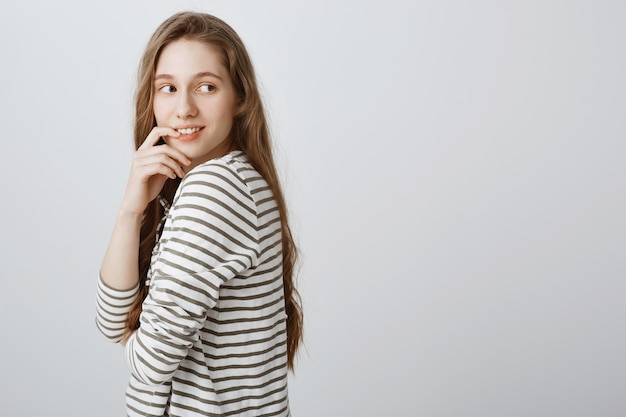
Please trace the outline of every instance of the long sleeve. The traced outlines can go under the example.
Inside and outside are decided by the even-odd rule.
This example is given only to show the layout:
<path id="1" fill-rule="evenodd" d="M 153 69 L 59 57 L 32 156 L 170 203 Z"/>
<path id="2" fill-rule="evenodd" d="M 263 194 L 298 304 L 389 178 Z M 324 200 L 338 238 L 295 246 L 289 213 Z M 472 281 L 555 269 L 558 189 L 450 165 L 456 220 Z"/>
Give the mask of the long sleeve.
<path id="1" fill-rule="evenodd" d="M 147 384 L 159 384 L 169 381 L 183 359 L 187 356 L 189 348 L 199 339 L 199 330 L 203 327 L 208 311 L 214 307 L 218 301 L 220 287 L 243 271 L 256 266 L 258 258 L 258 234 L 256 206 L 246 182 L 232 167 L 225 163 L 211 161 L 192 170 L 184 179 L 170 211 L 151 268 L 151 278 L 149 294 L 144 302 L 139 329 L 129 340 L 126 346 L 126 358 L 132 374 L 139 380 Z"/>
<path id="2" fill-rule="evenodd" d="M 118 342 L 121 340 L 125 326 L 125 321 L 138 292 L 138 286 L 128 290 L 123 291 L 114 289 L 106 285 L 99 276 L 98 283 L 96 301 L 96 324 L 101 333 L 113 342 Z"/>

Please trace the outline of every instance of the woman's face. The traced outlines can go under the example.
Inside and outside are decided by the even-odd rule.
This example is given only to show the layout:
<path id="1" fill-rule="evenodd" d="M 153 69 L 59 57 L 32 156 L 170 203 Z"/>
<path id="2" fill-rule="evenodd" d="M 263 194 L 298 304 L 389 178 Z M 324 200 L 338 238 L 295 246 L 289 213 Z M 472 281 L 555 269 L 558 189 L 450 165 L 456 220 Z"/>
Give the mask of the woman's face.
<path id="1" fill-rule="evenodd" d="M 154 81 L 154 102 L 153 107 L 157 126 L 171 127 L 182 134 L 178 137 L 163 137 L 167 144 L 181 151 L 192 161 L 191 168 L 216 157 L 220 157 L 227 153 L 231 145 L 230 135 L 236 104 L 236 95 L 228 72 L 222 63 L 220 51 L 216 47 L 200 41 L 181 39 L 169 44 L 164 48 L 157 63 Z"/>

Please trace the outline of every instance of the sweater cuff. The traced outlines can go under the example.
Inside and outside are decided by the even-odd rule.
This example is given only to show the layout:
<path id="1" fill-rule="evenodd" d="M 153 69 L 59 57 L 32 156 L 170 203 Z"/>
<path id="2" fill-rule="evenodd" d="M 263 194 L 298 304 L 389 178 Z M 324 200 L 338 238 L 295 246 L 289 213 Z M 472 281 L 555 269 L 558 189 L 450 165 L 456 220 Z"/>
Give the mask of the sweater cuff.
<path id="1" fill-rule="evenodd" d="M 97 290 L 96 323 L 98 328 L 104 336 L 114 342 L 119 342 L 124 332 L 126 319 L 139 290 L 139 285 L 127 290 L 118 290 L 108 286 L 99 276 Z"/>

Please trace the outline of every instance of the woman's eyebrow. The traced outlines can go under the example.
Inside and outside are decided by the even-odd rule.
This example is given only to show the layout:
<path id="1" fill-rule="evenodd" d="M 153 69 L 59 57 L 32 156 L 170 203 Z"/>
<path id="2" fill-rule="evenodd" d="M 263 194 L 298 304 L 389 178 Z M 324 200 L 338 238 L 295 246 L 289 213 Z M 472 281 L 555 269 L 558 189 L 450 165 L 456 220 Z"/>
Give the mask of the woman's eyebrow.
<path id="1" fill-rule="evenodd" d="M 163 79 L 170 80 L 168 79 L 173 79 L 173 76 L 169 74 L 157 74 L 154 79 L 155 81 Z"/>
<path id="2" fill-rule="evenodd" d="M 219 79 L 221 81 L 223 81 L 222 77 L 214 73 L 209 71 L 204 71 L 206 72 L 201 72 L 196 74 L 194 77 L 195 78 L 211 77 Z M 170 80 L 175 78 L 170 74 L 165 73 L 163 74 L 157 74 L 154 79 L 155 81 L 163 79 Z"/>
<path id="3" fill-rule="evenodd" d="M 222 81 L 222 77 L 212 72 L 208 71 L 204 72 L 201 72 L 197 74 L 196 73 L 196 78 L 198 78 L 207 77 L 207 76 L 216 78 Z"/>

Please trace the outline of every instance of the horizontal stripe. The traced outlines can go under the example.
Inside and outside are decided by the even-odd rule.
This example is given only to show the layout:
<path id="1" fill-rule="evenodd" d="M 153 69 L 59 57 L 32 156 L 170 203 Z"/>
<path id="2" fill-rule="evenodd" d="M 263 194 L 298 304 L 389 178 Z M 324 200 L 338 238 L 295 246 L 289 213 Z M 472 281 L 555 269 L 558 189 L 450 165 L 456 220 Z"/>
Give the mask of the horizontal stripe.
<path id="1" fill-rule="evenodd" d="M 238 353 L 230 353 L 221 355 L 213 354 L 205 354 L 206 357 L 214 361 L 221 361 L 229 359 L 238 359 L 251 357 L 256 356 L 261 356 L 266 355 L 277 349 L 281 347 L 284 349 L 286 349 L 284 342 L 285 341 L 279 340 L 276 344 L 272 345 L 265 349 L 257 351 L 249 351 L 251 352 L 236 354 Z"/>
<path id="2" fill-rule="evenodd" d="M 220 248 L 224 252 L 230 255 L 243 255 L 249 260 L 249 264 L 234 258 L 232 261 L 241 263 L 241 266 L 245 266 L 254 263 L 251 256 L 245 255 L 241 253 L 236 253 L 226 246 L 215 240 L 208 237 L 204 237 L 205 241 L 205 246 L 200 246 L 190 242 L 177 238 L 170 239 L 170 242 L 178 243 L 183 246 L 186 246 L 213 258 L 219 263 L 227 262 L 226 260 L 219 257 L 214 252 L 207 249 L 208 244 Z M 254 252 L 255 248 L 251 246 L 240 247 L 246 252 Z"/>
<path id="3" fill-rule="evenodd" d="M 224 210 L 246 223 L 254 229 L 255 225 L 247 219 L 261 217 L 260 215 L 257 216 L 256 210 L 241 202 L 235 199 L 235 197 L 223 188 L 216 184 L 201 182 L 203 183 L 196 183 L 205 187 L 211 187 L 221 194 L 219 197 L 210 196 L 202 192 L 194 191 L 183 192 L 179 198 L 189 199 L 194 198 L 198 200 L 198 204 L 197 209 L 204 211 L 210 214 L 214 212 L 214 210 L 207 210 L 205 207 L 219 206 Z M 247 211 L 248 215 L 239 214 L 241 210 Z M 231 206 L 223 201 L 227 201 L 233 205 Z M 200 204 L 204 201 L 207 204 Z"/>
<path id="4" fill-rule="evenodd" d="M 269 186 L 265 186 L 263 187 L 259 187 L 253 190 L 251 190 L 251 194 L 253 195 L 266 191 L 270 191 L 270 190 Z"/>
<path id="5" fill-rule="evenodd" d="M 189 398 L 194 400 L 199 403 L 213 405 L 226 405 L 239 402 L 253 400 L 257 400 L 262 399 L 275 394 L 286 391 L 286 383 L 273 390 L 267 391 L 260 394 L 254 395 L 247 395 L 228 400 L 226 400 L 219 402 L 208 400 L 198 395 L 194 395 L 184 391 L 180 390 L 173 389 L 171 393 L 177 394 L 181 397 Z"/>
<path id="6" fill-rule="evenodd" d="M 281 297 L 275 300 L 259 305 L 255 305 L 251 306 L 245 305 L 233 307 L 214 307 L 214 310 L 219 313 L 236 312 L 246 312 L 257 311 L 262 310 L 275 305 L 283 301 L 283 295 Z"/>
<path id="7" fill-rule="evenodd" d="M 257 228 L 259 232 L 264 231 L 269 228 L 274 227 L 277 225 L 279 225 L 281 220 L 279 219 L 281 218 L 277 217 L 269 221 L 264 224 L 260 224 Z"/>
<path id="8" fill-rule="evenodd" d="M 223 303 L 229 301 L 246 301 L 257 300 L 275 295 L 277 293 L 283 293 L 285 289 L 281 286 L 275 286 L 277 287 L 266 292 L 257 295 L 225 296 L 220 296 L 220 301 Z M 225 324 L 235 323 L 226 319 L 219 321 Z"/>
<path id="9" fill-rule="evenodd" d="M 273 340 L 277 337 L 286 334 L 284 330 L 280 329 L 273 334 L 263 338 L 251 340 L 246 340 L 239 342 L 232 342 L 228 343 L 224 342 L 216 343 L 211 341 L 206 338 L 202 341 L 203 345 L 207 346 L 214 349 L 219 349 L 230 348 L 235 347 L 248 346 L 256 344 L 262 345 Z"/>
<path id="10" fill-rule="evenodd" d="M 250 411 L 256 411 L 267 407 L 273 405 L 279 404 L 283 404 L 286 400 L 286 395 L 285 397 L 254 407 L 250 407 L 240 408 L 231 412 L 223 413 L 223 416 L 226 417 L 232 415 L 238 415 L 236 416 L 245 415 L 241 413 L 246 413 Z M 258 413 L 253 415 L 258 416 Z"/>
<path id="11" fill-rule="evenodd" d="M 253 230 L 246 231 L 233 225 L 229 222 L 223 222 L 231 226 L 232 229 L 238 231 L 242 236 L 246 238 L 248 242 L 244 242 L 214 225 L 214 219 L 201 220 L 190 216 L 182 216 L 182 215 L 176 218 L 178 220 L 184 220 L 193 224 L 202 226 L 221 238 L 225 238 L 229 241 L 223 242 L 226 244 L 232 244 L 234 248 L 246 248 L 250 246 L 249 242 L 253 244 L 259 242 L 256 237 L 257 231 Z M 169 227 L 162 233 L 178 233 L 180 232 L 192 235 L 196 235 L 202 239 L 206 239 L 210 235 L 206 235 L 188 228 L 187 229 L 180 227 Z"/>
<path id="12" fill-rule="evenodd" d="M 239 323 L 252 323 L 256 321 L 265 321 L 272 318 L 281 313 L 284 313 L 284 306 L 281 305 L 276 311 L 266 315 L 258 316 L 251 316 L 253 317 L 247 315 L 243 317 L 236 318 L 230 319 L 225 318 L 223 319 L 216 319 L 212 317 L 207 317 L 207 320 L 217 324 L 226 325 L 234 324 Z M 282 293 L 284 289 L 279 287 L 276 291 L 280 291 Z"/>
<path id="13" fill-rule="evenodd" d="M 220 224 L 220 226 L 227 226 L 247 239 L 251 241 L 256 242 L 257 227 L 244 229 L 244 225 L 240 225 L 218 213 L 211 211 L 209 216 L 202 218 L 191 216 L 188 209 L 198 209 L 199 206 L 192 204 L 187 205 L 181 205 L 181 210 L 185 208 L 186 215 L 180 215 L 176 217 L 173 217 L 173 222 L 183 220 L 197 226 L 203 226 L 208 229 L 215 230 L 220 236 L 228 237 L 235 242 L 239 243 L 238 239 L 234 238 L 231 234 L 227 234 L 225 230 L 214 225 L 216 223 Z M 203 214 L 207 214 L 206 210 Z"/>
<path id="14" fill-rule="evenodd" d="M 216 183 L 225 183 L 238 193 L 237 197 L 225 189 L 225 187 L 219 187 L 220 191 L 234 201 L 247 201 L 251 203 L 254 201 L 248 193 L 248 184 L 244 182 L 237 184 L 225 175 L 216 172 L 206 171 L 197 171 L 199 172 L 194 172 L 188 175 L 186 183 L 188 189 L 197 188 L 193 186 L 217 186 Z M 203 178 L 204 180 L 195 181 L 194 178 L 197 176 Z M 211 177 L 212 182 L 206 180 L 207 177 Z M 231 177 L 232 171 L 227 173 Z M 251 211 L 252 216 L 256 214 Z"/>
<path id="15" fill-rule="evenodd" d="M 267 331 L 272 330 L 277 326 L 282 324 L 282 320 L 276 322 L 273 324 L 267 326 L 256 328 L 250 328 L 243 330 L 239 329 L 232 331 L 223 331 L 209 330 L 205 330 L 205 333 L 211 334 L 218 337 L 226 337 L 228 336 L 239 335 L 257 333 L 262 333 Z M 280 310 L 273 315 L 275 316 L 282 312 Z"/>
<path id="16" fill-rule="evenodd" d="M 268 281 L 261 281 L 243 284 L 238 285 L 240 286 L 228 285 L 223 285 L 220 289 L 226 291 L 228 290 L 232 291 L 243 290 L 253 290 L 253 289 L 273 284 L 278 281 L 282 282 L 282 270 L 278 271 L 282 267 L 282 263 L 273 270 L 278 274 L 273 277 L 268 277 Z M 247 292 L 241 291 L 242 294 L 247 294 Z M 245 279 L 244 282 L 248 282 L 248 279 Z M 254 276 L 250 278 L 257 277 L 258 276 Z M 271 270 L 266 272 L 272 272 Z"/>

